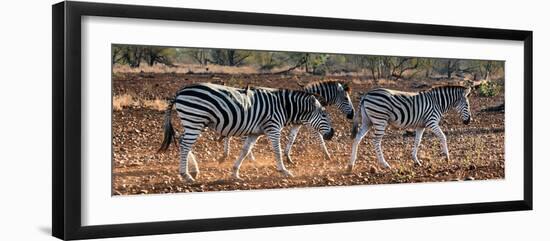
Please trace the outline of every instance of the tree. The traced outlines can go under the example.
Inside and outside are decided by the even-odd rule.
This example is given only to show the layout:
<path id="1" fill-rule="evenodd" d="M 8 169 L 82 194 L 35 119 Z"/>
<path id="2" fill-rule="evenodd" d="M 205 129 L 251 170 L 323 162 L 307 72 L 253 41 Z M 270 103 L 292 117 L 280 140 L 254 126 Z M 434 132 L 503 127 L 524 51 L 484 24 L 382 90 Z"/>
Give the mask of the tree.
<path id="1" fill-rule="evenodd" d="M 435 60 L 431 58 L 419 58 L 420 64 L 419 68 L 424 71 L 425 77 L 426 78 L 430 78 L 435 64 Z"/>
<path id="2" fill-rule="evenodd" d="M 234 66 L 238 66 L 243 64 L 246 58 L 250 57 L 250 51 L 245 51 L 230 49 L 216 49 L 211 52 L 212 61 L 216 64 L 221 65 Z"/>
<path id="3" fill-rule="evenodd" d="M 371 71 L 372 77 L 375 80 L 377 80 L 377 78 L 376 74 L 379 66 L 380 58 L 377 56 L 361 56 L 364 61 L 364 62 L 362 63 L 367 65 L 365 66 Z M 378 77 L 380 77 L 380 73 L 378 71 Z"/>
<path id="4" fill-rule="evenodd" d="M 140 66 L 143 57 L 144 49 L 143 47 L 138 46 L 128 45 L 123 48 L 122 53 L 122 61 L 126 63 L 132 68 L 136 68 Z"/>
<path id="5" fill-rule="evenodd" d="M 448 59 L 446 62 L 446 66 L 445 70 L 447 74 L 447 79 L 451 79 L 452 75 L 458 68 L 460 60 L 454 59 Z"/>
<path id="6" fill-rule="evenodd" d="M 408 57 L 391 57 L 389 62 L 390 64 L 390 74 L 392 78 L 393 76 L 397 80 L 403 77 L 403 75 L 406 71 L 413 70 L 417 68 L 418 68 L 419 64 L 418 58 Z"/>
<path id="7" fill-rule="evenodd" d="M 201 65 L 208 65 L 209 62 L 214 62 L 209 58 L 210 52 L 210 51 L 206 49 L 197 49 L 193 48 L 186 51 L 184 52 L 188 55 L 195 61 Z"/>
<path id="8" fill-rule="evenodd" d="M 299 68 L 307 63 L 309 58 L 310 53 L 297 53 L 291 52 L 287 54 L 287 56 L 283 62 L 290 64 L 288 69 L 275 73 L 276 74 L 280 74 L 287 73 L 297 68 Z"/>
<path id="9" fill-rule="evenodd" d="M 481 60 L 483 61 L 479 61 L 480 69 L 480 71 L 483 77 L 483 79 L 488 80 L 490 80 L 492 74 L 493 75 L 497 71 L 504 68 L 503 63 L 504 62 L 499 61 L 485 60 Z"/>
<path id="10" fill-rule="evenodd" d="M 112 49 L 112 64 L 113 64 L 117 63 L 121 61 L 123 57 L 121 56 L 122 50 L 122 48 L 117 46 L 112 46 L 111 51 Z"/>
<path id="11" fill-rule="evenodd" d="M 172 48 L 152 47 L 148 47 L 143 49 L 143 56 L 149 66 L 152 66 L 158 63 L 164 64 L 168 66 L 173 66 L 173 64 L 170 60 L 169 57 L 173 57 L 175 54 L 175 50 L 176 49 Z"/>

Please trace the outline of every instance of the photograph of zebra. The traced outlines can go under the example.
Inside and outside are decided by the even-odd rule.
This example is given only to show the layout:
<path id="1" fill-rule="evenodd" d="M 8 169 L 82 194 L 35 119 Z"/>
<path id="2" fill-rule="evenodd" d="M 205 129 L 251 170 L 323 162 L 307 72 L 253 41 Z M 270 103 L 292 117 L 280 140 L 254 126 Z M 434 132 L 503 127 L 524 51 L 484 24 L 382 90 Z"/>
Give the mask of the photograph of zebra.
<path id="1" fill-rule="evenodd" d="M 486 180 L 504 178 L 504 107 L 505 61 L 466 59 L 342 54 L 229 49 L 150 46 L 113 43 L 112 48 L 112 195 L 123 195 L 339 186 L 405 183 Z"/>

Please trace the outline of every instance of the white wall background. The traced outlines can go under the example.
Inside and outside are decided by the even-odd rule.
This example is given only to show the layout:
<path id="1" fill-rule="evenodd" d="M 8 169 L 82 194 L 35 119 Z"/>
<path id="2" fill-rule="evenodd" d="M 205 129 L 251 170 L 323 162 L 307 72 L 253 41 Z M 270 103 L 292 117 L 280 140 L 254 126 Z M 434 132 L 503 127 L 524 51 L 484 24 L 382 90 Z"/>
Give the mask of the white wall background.
<path id="1" fill-rule="evenodd" d="M 547 226 L 550 215 L 550 191 L 546 177 L 550 167 L 544 152 L 546 136 L 550 133 L 545 127 L 545 118 L 550 117 L 545 89 L 550 87 L 546 69 L 549 64 L 550 27 L 546 4 L 542 1 L 516 1 L 512 2 L 464 0 L 447 4 L 441 1 L 365 1 L 343 0 L 326 2 L 314 1 L 279 0 L 275 1 L 213 0 L 163 1 L 143 0 L 137 1 L 113 0 L 108 2 L 174 6 L 197 8 L 304 15 L 456 25 L 534 30 L 534 211 L 393 220 L 244 230 L 123 238 L 118 240 L 233 240 L 259 240 L 303 239 L 330 240 L 348 238 L 379 240 L 446 240 L 491 239 L 534 240 L 548 238 Z M 50 235 L 51 225 L 51 6 L 55 1 L 31 0 L 5 2 L 0 9 L 0 48 L 0 149 L 0 240 L 54 240 Z"/>

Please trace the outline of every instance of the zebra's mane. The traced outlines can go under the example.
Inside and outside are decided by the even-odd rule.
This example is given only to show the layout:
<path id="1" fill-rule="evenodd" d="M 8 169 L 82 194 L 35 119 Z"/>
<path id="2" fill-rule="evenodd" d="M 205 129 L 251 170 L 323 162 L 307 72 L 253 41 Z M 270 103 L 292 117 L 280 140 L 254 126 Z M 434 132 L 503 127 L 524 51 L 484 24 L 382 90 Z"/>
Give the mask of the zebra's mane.
<path id="1" fill-rule="evenodd" d="M 438 94 L 439 90 L 444 90 L 455 91 L 457 90 L 464 94 L 468 91 L 469 87 L 460 85 L 442 85 L 438 86 L 435 86 L 425 91 L 419 93 L 429 95 L 433 95 L 435 99 L 439 100 L 440 106 L 443 110 L 444 112 L 451 106 L 452 106 L 451 102 L 457 100 L 456 97 L 450 98 L 450 96 L 448 97 L 443 97 Z"/>
<path id="2" fill-rule="evenodd" d="M 311 82 L 301 87 L 304 89 L 314 86 L 313 85 L 321 84 L 325 84 L 332 85 L 336 86 L 340 84 L 346 92 L 351 93 L 351 88 L 348 83 L 338 81 L 336 80 L 319 80 L 321 81 L 317 81 Z"/>
<path id="3" fill-rule="evenodd" d="M 245 90 L 244 88 L 243 91 L 246 90 L 256 90 L 254 89 L 261 90 L 266 90 L 276 92 L 289 92 L 301 94 L 307 96 L 314 96 L 322 105 L 325 101 L 326 102 L 323 97 L 317 94 L 308 92 L 304 90 L 299 90 L 283 88 L 277 88 L 263 87 L 253 86 L 247 85 Z"/>
<path id="4" fill-rule="evenodd" d="M 434 91 L 432 90 L 443 89 L 463 89 L 465 90 L 469 88 L 467 86 L 459 85 L 437 85 L 433 86 L 429 89 L 422 92 Z"/>
<path id="5" fill-rule="evenodd" d="M 292 92 L 302 94 L 306 96 L 312 96 L 314 97 L 323 105 L 324 102 L 326 102 L 323 97 L 318 94 L 314 93 L 312 93 L 302 90 L 298 90 L 284 89 L 290 92 Z"/>

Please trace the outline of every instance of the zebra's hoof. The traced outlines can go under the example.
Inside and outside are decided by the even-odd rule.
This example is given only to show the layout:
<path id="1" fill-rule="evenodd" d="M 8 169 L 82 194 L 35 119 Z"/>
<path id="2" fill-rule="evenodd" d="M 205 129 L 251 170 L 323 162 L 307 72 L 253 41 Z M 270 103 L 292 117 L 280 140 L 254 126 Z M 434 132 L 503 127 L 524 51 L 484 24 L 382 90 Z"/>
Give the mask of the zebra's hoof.
<path id="1" fill-rule="evenodd" d="M 285 159 L 286 159 L 287 163 L 291 164 L 295 164 L 295 163 L 290 156 L 287 155 Z"/>
<path id="2" fill-rule="evenodd" d="M 290 172 L 291 171 L 286 170 L 283 170 L 281 171 L 282 175 L 286 178 L 290 178 L 295 176 Z"/>
<path id="3" fill-rule="evenodd" d="M 353 166 L 349 165 L 348 166 L 346 170 L 346 174 L 352 174 L 353 172 Z"/>
<path id="4" fill-rule="evenodd" d="M 218 157 L 218 161 L 217 159 L 218 163 L 220 163 L 220 164 L 226 161 L 227 157 L 223 156 L 219 158 Z"/>
<path id="5" fill-rule="evenodd" d="M 190 183 L 194 183 L 195 181 L 195 179 L 188 173 L 180 173 L 180 176 L 184 182 Z"/>
<path id="6" fill-rule="evenodd" d="M 233 174 L 232 177 L 234 181 L 242 181 L 245 179 L 241 178 L 238 174 Z"/>
<path id="7" fill-rule="evenodd" d="M 190 175 L 193 177 L 191 178 L 197 179 L 199 175 L 200 172 L 198 171 L 194 172 L 190 172 Z"/>
<path id="8" fill-rule="evenodd" d="M 332 159 L 330 155 L 325 155 L 325 160 L 328 161 L 332 161 Z"/>

